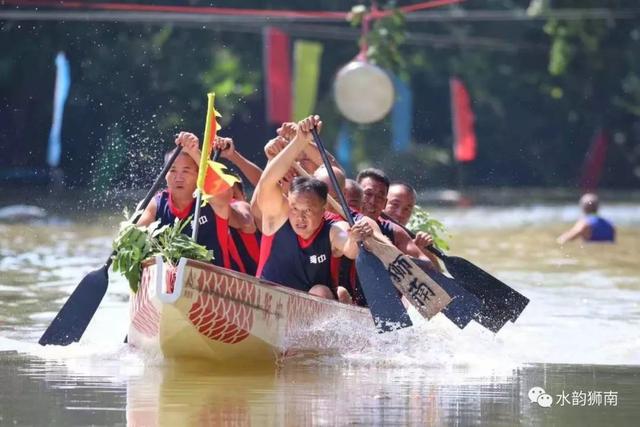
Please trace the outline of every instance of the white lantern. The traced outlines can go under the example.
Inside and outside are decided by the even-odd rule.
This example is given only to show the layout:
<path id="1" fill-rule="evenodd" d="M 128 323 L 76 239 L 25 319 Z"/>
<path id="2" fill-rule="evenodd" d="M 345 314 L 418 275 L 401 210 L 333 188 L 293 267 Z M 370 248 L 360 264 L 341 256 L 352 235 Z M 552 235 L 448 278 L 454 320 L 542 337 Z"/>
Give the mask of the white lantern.
<path id="1" fill-rule="evenodd" d="M 379 67 L 364 61 L 354 60 L 346 65 L 338 71 L 334 84 L 334 95 L 338 109 L 345 117 L 354 122 L 364 124 L 378 121 L 385 117 L 392 107 L 394 100 L 394 90 L 392 81 L 387 73 Z"/>

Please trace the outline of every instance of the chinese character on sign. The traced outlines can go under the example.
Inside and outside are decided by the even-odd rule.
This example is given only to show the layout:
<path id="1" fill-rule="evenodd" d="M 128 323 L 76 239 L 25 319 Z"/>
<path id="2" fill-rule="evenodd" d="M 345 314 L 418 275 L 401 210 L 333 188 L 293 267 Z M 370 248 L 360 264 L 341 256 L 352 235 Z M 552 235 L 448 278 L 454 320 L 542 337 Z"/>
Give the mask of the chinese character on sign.
<path id="1" fill-rule="evenodd" d="M 435 296 L 435 292 L 427 285 L 423 283 L 419 283 L 415 277 L 411 283 L 410 282 L 409 289 L 412 297 L 424 306 L 431 298 L 431 296 Z"/>
<path id="2" fill-rule="evenodd" d="M 569 399 L 569 393 L 565 394 L 564 390 L 562 390 L 562 394 L 555 395 L 557 396 L 557 398 L 556 405 L 563 406 L 567 405 L 571 405 L 571 401 Z"/>
<path id="3" fill-rule="evenodd" d="M 588 394 L 588 406 L 601 406 L 603 401 L 602 398 L 602 392 L 600 391 L 589 391 Z"/>
<path id="4" fill-rule="evenodd" d="M 617 406 L 617 403 L 618 393 L 613 391 L 608 391 L 610 392 L 604 392 L 604 406 Z"/>
<path id="5" fill-rule="evenodd" d="M 586 404 L 586 393 L 580 389 L 579 393 L 578 391 L 573 391 L 572 394 L 572 406 L 585 406 Z"/>
<path id="6" fill-rule="evenodd" d="M 411 266 L 407 260 L 403 258 L 403 255 L 401 254 L 389 265 L 388 270 L 390 274 L 392 279 L 396 282 L 403 280 L 406 275 L 411 273 Z"/>

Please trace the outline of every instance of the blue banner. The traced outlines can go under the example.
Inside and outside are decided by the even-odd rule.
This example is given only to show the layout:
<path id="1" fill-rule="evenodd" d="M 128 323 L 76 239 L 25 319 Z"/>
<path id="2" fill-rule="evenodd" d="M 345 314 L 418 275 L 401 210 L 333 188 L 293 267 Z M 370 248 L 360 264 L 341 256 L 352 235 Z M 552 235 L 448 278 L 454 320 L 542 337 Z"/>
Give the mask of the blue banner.
<path id="1" fill-rule="evenodd" d="M 70 85 L 70 74 L 69 63 L 65 56 L 64 52 L 59 52 L 55 58 L 56 72 L 52 124 L 49 137 L 47 155 L 47 162 L 50 167 L 55 168 L 59 166 L 61 155 L 61 132 L 62 126 L 64 105 L 68 96 Z"/>
<path id="2" fill-rule="evenodd" d="M 343 121 L 337 136 L 336 147 L 336 158 L 343 168 L 344 167 L 347 172 L 351 170 L 351 153 L 352 151 L 351 144 L 350 127 L 347 121 Z"/>
<path id="3" fill-rule="evenodd" d="M 396 97 L 392 112 L 392 146 L 396 152 L 405 152 L 410 149 L 411 141 L 412 119 L 412 93 L 408 84 L 396 76 L 392 76 L 393 80 Z"/>

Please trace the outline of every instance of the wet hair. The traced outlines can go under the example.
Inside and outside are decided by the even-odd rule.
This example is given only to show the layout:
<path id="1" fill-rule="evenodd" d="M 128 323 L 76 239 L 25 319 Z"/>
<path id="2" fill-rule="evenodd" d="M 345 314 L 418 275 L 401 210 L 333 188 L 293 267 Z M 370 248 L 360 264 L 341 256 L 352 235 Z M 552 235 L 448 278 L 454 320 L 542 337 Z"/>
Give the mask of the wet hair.
<path id="1" fill-rule="evenodd" d="M 372 179 L 376 181 L 384 184 L 388 191 L 390 184 L 390 180 L 383 170 L 373 168 L 368 168 L 359 172 L 356 179 L 357 183 L 361 183 L 363 179 L 368 178 Z"/>
<path id="2" fill-rule="evenodd" d="M 587 214 L 593 214 L 597 213 L 599 206 L 599 199 L 597 195 L 593 193 L 585 193 L 580 200 L 580 204 L 584 213 Z"/>
<path id="3" fill-rule="evenodd" d="M 399 186 L 403 188 L 407 191 L 413 194 L 414 198 L 417 198 L 417 193 L 414 187 L 407 183 L 402 181 L 394 181 L 396 182 L 392 182 L 390 186 Z"/>
<path id="4" fill-rule="evenodd" d="M 289 193 L 313 193 L 323 201 L 326 202 L 328 193 L 328 186 L 323 182 L 315 178 L 298 176 L 293 181 L 289 189 Z"/>

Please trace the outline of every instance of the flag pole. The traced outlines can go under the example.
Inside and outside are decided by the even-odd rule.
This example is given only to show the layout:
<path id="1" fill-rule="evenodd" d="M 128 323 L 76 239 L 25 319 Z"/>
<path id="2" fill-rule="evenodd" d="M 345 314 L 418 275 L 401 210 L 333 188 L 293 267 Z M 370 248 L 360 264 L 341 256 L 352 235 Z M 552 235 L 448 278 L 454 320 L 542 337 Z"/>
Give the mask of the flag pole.
<path id="1" fill-rule="evenodd" d="M 199 225 L 199 220 L 202 201 L 202 190 L 204 186 L 206 171 L 211 150 L 211 145 L 218 128 L 216 117 L 216 112 L 214 108 L 215 93 L 207 93 L 207 111 L 202 149 L 198 172 L 197 186 L 195 191 L 196 203 L 194 214 L 192 221 L 192 240 L 197 241 Z M 213 138 L 211 137 L 213 131 Z"/>

